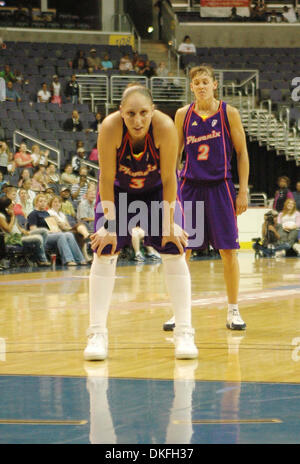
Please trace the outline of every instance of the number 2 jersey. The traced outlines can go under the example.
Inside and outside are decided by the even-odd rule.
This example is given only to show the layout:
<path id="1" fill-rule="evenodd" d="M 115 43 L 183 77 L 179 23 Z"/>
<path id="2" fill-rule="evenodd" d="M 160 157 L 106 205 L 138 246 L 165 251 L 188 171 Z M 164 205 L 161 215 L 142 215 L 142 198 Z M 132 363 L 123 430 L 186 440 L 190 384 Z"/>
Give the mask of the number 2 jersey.
<path id="1" fill-rule="evenodd" d="M 126 125 L 123 122 L 123 131 L 122 142 L 117 152 L 117 164 L 116 171 L 115 186 L 126 192 L 140 194 L 156 189 L 162 188 L 162 184 L 160 170 L 160 158 L 159 149 L 155 147 L 153 134 L 152 123 L 146 136 L 143 151 L 137 154 L 134 154 L 132 145 Z"/>
<path id="2" fill-rule="evenodd" d="M 197 182 L 218 182 L 232 177 L 231 172 L 231 159 L 233 150 L 233 146 L 230 133 L 230 128 L 226 110 L 227 103 L 220 101 L 218 111 L 213 115 L 206 118 L 199 115 L 195 112 L 195 103 L 192 103 L 189 107 L 186 114 L 183 127 L 184 134 L 186 159 L 184 167 L 181 172 L 181 178 Z"/>

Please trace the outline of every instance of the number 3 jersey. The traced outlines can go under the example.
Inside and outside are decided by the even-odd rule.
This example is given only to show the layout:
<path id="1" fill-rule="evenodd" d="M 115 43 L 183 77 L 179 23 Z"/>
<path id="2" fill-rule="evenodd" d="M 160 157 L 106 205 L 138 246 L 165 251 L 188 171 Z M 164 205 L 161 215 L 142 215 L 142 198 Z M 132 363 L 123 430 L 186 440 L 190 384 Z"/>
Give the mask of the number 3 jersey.
<path id="1" fill-rule="evenodd" d="M 181 173 L 181 177 L 193 181 L 213 182 L 231 178 L 231 159 L 233 150 L 233 146 L 230 133 L 230 128 L 226 110 L 227 103 L 220 101 L 218 111 L 213 115 L 206 118 L 199 115 L 195 112 L 195 103 L 192 103 L 189 107 L 185 117 L 183 129 L 184 133 L 186 161 Z"/>
<path id="2" fill-rule="evenodd" d="M 121 145 L 117 152 L 117 164 L 115 186 L 127 192 L 141 194 L 154 189 L 158 189 L 162 188 L 160 169 L 160 159 L 159 150 L 155 146 L 153 134 L 152 124 L 150 125 L 149 130 L 146 136 L 143 151 L 137 154 L 133 153 L 133 148 L 126 125 L 123 123 L 123 135 Z"/>

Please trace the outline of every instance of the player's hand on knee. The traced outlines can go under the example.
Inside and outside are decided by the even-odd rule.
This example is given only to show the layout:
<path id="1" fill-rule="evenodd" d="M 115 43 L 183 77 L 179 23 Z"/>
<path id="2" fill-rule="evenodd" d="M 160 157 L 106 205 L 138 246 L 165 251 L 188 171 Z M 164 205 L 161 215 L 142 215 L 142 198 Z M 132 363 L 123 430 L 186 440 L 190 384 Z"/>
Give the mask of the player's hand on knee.
<path id="1" fill-rule="evenodd" d="M 116 233 L 110 232 L 109 232 L 103 227 L 102 227 L 95 233 L 90 237 L 91 239 L 91 247 L 95 252 L 97 249 L 97 256 L 101 256 L 103 250 L 106 246 L 111 245 L 111 255 L 115 254 L 117 245 L 117 237 Z"/>
<path id="2" fill-rule="evenodd" d="M 164 233 L 163 236 L 162 243 L 162 247 L 165 247 L 168 242 L 171 242 L 175 244 L 181 254 L 185 253 L 184 252 L 184 248 L 187 246 L 188 242 L 188 235 L 181 227 L 176 224 L 175 224 L 171 226 L 170 227 L 168 231 L 166 231 L 166 236 Z"/>

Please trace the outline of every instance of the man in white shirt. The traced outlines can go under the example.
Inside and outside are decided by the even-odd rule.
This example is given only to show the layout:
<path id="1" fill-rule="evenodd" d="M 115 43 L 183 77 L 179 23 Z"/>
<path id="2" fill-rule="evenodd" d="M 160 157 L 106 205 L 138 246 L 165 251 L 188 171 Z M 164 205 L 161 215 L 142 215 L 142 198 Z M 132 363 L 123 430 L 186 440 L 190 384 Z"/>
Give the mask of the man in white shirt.
<path id="1" fill-rule="evenodd" d="M 49 92 L 47 88 L 47 84 L 45 83 L 42 84 L 42 89 L 40 90 L 39 91 L 37 95 L 37 101 L 41 103 L 47 103 L 49 102 L 51 97 L 51 93 Z"/>
<path id="2" fill-rule="evenodd" d="M 286 5 L 283 9 L 283 13 L 282 14 L 284 23 L 285 22 L 291 23 L 295 23 L 298 21 L 297 18 L 296 13 L 293 7 L 288 8 Z"/>

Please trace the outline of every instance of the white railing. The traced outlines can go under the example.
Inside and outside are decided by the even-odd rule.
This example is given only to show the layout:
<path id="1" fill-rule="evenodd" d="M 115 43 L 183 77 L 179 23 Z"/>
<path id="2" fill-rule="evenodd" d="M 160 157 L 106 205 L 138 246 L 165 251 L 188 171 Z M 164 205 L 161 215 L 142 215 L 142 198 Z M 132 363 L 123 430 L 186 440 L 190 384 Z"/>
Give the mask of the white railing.
<path id="1" fill-rule="evenodd" d="M 79 102 L 83 103 L 87 101 L 91 102 L 91 109 L 94 113 L 95 107 L 95 103 L 100 102 L 106 102 L 109 97 L 109 80 L 108 76 L 104 75 L 99 75 L 79 74 L 75 76 L 79 85 Z"/>
<path id="2" fill-rule="evenodd" d="M 112 75 L 110 79 L 110 100 L 112 104 L 118 103 L 121 101 L 123 93 L 128 84 L 134 82 L 139 83 L 147 87 L 149 82 L 148 78 L 143 76 L 133 75 L 128 75 L 124 76 L 118 75 Z"/>
<path id="3" fill-rule="evenodd" d="M 49 150 L 49 152 L 55 155 L 56 159 L 51 159 L 53 158 L 49 157 L 49 162 L 53 164 L 57 167 L 59 171 L 61 167 L 61 156 L 60 151 L 58 148 L 48 144 L 37 138 L 18 130 L 15 130 L 13 134 L 13 146 L 14 152 L 16 152 L 16 148 L 17 146 L 18 148 L 23 141 L 23 139 L 29 140 L 42 147 Z M 22 141 L 20 142 L 18 141 L 18 137 L 22 137 Z"/>
<path id="4" fill-rule="evenodd" d="M 187 79 L 180 77 L 166 77 L 162 78 L 158 77 L 152 77 L 150 80 L 150 87 L 154 103 L 155 102 L 182 102 L 186 104 L 188 102 L 188 98 Z"/>

